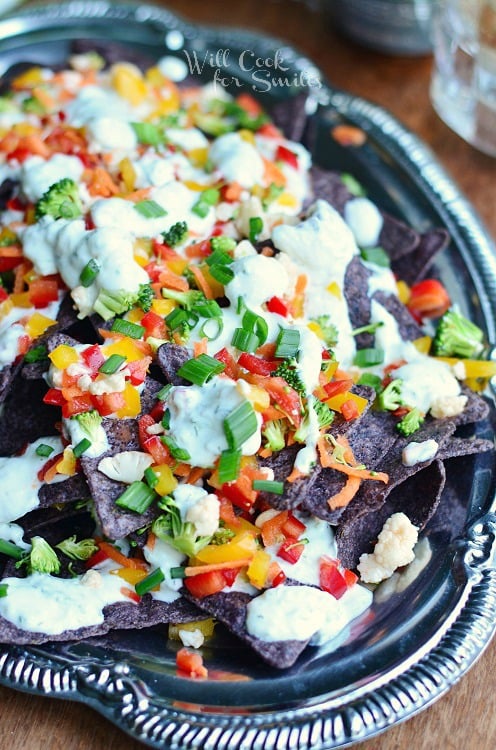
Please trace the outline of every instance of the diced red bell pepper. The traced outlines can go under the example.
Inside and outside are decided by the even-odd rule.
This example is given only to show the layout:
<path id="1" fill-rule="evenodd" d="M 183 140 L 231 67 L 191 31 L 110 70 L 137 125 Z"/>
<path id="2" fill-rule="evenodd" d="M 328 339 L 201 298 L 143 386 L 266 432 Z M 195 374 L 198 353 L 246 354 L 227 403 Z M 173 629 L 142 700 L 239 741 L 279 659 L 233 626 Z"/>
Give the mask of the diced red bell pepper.
<path id="1" fill-rule="evenodd" d="M 342 572 L 347 584 L 347 587 L 350 588 L 354 586 L 358 581 L 358 577 L 354 572 L 350 570 L 345 568 Z"/>
<path id="2" fill-rule="evenodd" d="M 100 395 L 90 395 L 92 406 L 98 410 L 101 416 L 108 416 L 113 413 L 115 413 L 125 406 L 125 399 L 123 394 L 118 392 Z"/>
<path id="3" fill-rule="evenodd" d="M 4 302 L 9 296 L 5 289 L 1 286 L 0 287 L 0 303 Z M 1 273 L 1 268 L 0 271 Z"/>
<path id="4" fill-rule="evenodd" d="M 233 505 L 243 510 L 248 511 L 253 507 L 254 500 L 246 495 L 239 487 L 236 483 L 228 484 L 227 483 L 222 485 L 221 490 L 221 494 L 229 500 L 230 500 Z"/>
<path id="5" fill-rule="evenodd" d="M 341 413 L 346 421 L 350 421 L 358 417 L 360 413 L 358 407 L 356 403 L 353 399 L 349 399 L 341 405 Z"/>
<path id="6" fill-rule="evenodd" d="M 42 467 L 37 473 L 38 480 L 43 483 L 46 472 L 58 463 L 63 459 L 63 453 L 59 453 L 47 460 Z"/>
<path id="7" fill-rule="evenodd" d="M 342 380 L 337 380 L 324 384 L 322 388 L 326 391 L 327 398 L 330 398 L 341 393 L 349 391 L 353 384 L 353 379 L 344 379 Z"/>
<path id="8" fill-rule="evenodd" d="M 176 655 L 176 665 L 178 673 L 193 678 L 205 678 L 208 676 L 208 672 L 203 664 L 203 660 L 201 654 L 192 651 L 186 648 L 181 648 Z"/>
<path id="9" fill-rule="evenodd" d="M 90 393 L 84 393 L 63 404 L 62 409 L 62 415 L 64 418 L 68 418 L 84 412 L 92 410 L 93 406 L 92 397 Z"/>
<path id="10" fill-rule="evenodd" d="M 443 284 L 436 279 L 426 279 L 412 286 L 410 290 L 410 297 L 407 303 L 408 309 L 417 320 L 424 318 L 434 318 L 439 317 L 445 313 L 449 308 L 451 304 L 450 298 Z"/>
<path id="11" fill-rule="evenodd" d="M 237 515 L 235 514 L 232 502 L 228 498 L 224 497 L 219 493 L 218 497 L 219 501 L 219 517 L 226 525 L 231 526 L 240 526 L 240 521 Z"/>
<path id="12" fill-rule="evenodd" d="M 228 350 L 224 347 L 215 354 L 214 358 L 221 362 L 226 366 L 223 372 L 226 376 L 234 380 L 238 378 L 239 373 L 239 369 L 237 364 L 233 357 Z"/>
<path id="13" fill-rule="evenodd" d="M 163 401 L 158 400 L 150 412 L 149 416 L 151 416 L 155 422 L 161 421 L 164 415 L 165 410 L 166 406 Z"/>
<path id="14" fill-rule="evenodd" d="M 165 446 L 157 435 L 151 435 L 144 441 L 143 446 L 144 450 L 152 456 L 154 463 L 158 465 L 165 464 L 170 464 L 171 460 L 171 456 L 166 446 Z"/>
<path id="15" fill-rule="evenodd" d="M 252 373 L 264 376 L 268 376 L 278 367 L 278 363 L 273 361 L 269 361 L 249 353 L 243 352 L 238 359 L 238 365 Z"/>
<path id="16" fill-rule="evenodd" d="M 302 407 L 299 394 L 292 388 L 287 383 L 282 377 L 272 377 L 268 378 L 264 386 L 269 393 L 271 398 L 289 418 L 295 427 L 299 427 L 302 420 Z"/>
<path id="17" fill-rule="evenodd" d="M 145 338 L 150 337 L 161 339 L 166 339 L 167 333 L 165 323 L 163 318 L 152 310 L 151 310 L 145 314 L 139 323 L 145 328 Z"/>
<path id="18" fill-rule="evenodd" d="M 85 569 L 89 569 L 94 567 L 109 558 L 107 554 L 103 549 L 98 549 L 85 563 Z"/>
<path id="19" fill-rule="evenodd" d="M 284 317 L 288 317 L 289 309 L 285 302 L 279 296 L 274 296 L 266 302 L 267 309 L 274 314 L 278 314 Z"/>
<path id="20" fill-rule="evenodd" d="M 15 268 L 23 262 L 23 257 L 0 257 L 0 273 L 6 272 L 11 270 Z"/>
<path id="21" fill-rule="evenodd" d="M 21 146 L 10 152 L 7 156 L 8 161 L 16 161 L 21 164 L 34 154 L 28 148 Z"/>
<path id="22" fill-rule="evenodd" d="M 159 277 L 163 270 L 156 262 L 152 261 L 144 267 L 144 269 L 152 282 L 158 282 Z"/>
<path id="23" fill-rule="evenodd" d="M 265 123 L 257 130 L 257 134 L 267 137 L 272 138 L 282 138 L 282 133 L 280 129 L 276 127 L 273 123 Z"/>
<path id="24" fill-rule="evenodd" d="M 120 593 L 128 598 L 135 603 L 139 605 L 141 598 L 137 593 L 137 592 L 124 586 L 120 588 Z"/>
<path id="25" fill-rule="evenodd" d="M 176 251 L 172 247 L 165 243 L 161 243 L 154 239 L 152 242 L 152 248 L 153 252 L 156 256 L 161 258 L 165 260 L 171 260 L 176 259 L 179 257 Z"/>
<path id="26" fill-rule="evenodd" d="M 225 585 L 229 587 L 233 585 L 237 576 L 239 572 L 239 568 L 231 568 L 233 569 L 228 569 L 221 571 L 224 577 L 225 581 Z"/>
<path id="27" fill-rule="evenodd" d="M 225 571 L 213 571 L 205 573 L 201 573 L 197 575 L 188 577 L 184 579 L 184 585 L 193 596 L 198 598 L 202 598 L 209 595 L 217 593 L 223 589 L 226 586 Z"/>
<path id="28" fill-rule="evenodd" d="M 295 538 L 298 539 L 306 530 L 306 526 L 290 512 L 289 513 L 287 519 L 282 525 L 281 529 L 283 534 L 287 537 Z"/>
<path id="29" fill-rule="evenodd" d="M 126 366 L 130 373 L 130 383 L 135 386 L 140 385 L 144 382 L 150 365 L 152 361 L 151 357 L 148 356 L 141 359 L 132 361 L 127 363 Z"/>
<path id="30" fill-rule="evenodd" d="M 296 169 L 298 168 L 298 155 L 283 145 L 279 145 L 277 149 L 275 157 L 276 161 L 279 160 L 284 161 L 292 167 Z"/>
<path id="31" fill-rule="evenodd" d="M 93 374 L 96 374 L 101 366 L 104 362 L 105 358 L 101 350 L 99 345 L 95 344 L 95 345 L 89 347 L 81 352 L 81 356 L 86 365 L 90 368 Z"/>
<path id="32" fill-rule="evenodd" d="M 304 550 L 305 545 L 296 538 L 292 537 L 287 537 L 280 546 L 277 552 L 277 556 L 294 565 L 300 558 Z"/>
<path id="33" fill-rule="evenodd" d="M 155 425 L 156 421 L 150 414 L 145 414 L 139 418 L 138 426 L 139 436 L 139 441 L 142 449 L 144 449 L 144 445 L 147 439 L 149 439 L 150 435 L 147 431 L 147 428 Z"/>
<path id="34" fill-rule="evenodd" d="M 285 582 L 287 576 L 277 562 L 272 562 L 269 567 L 268 573 L 266 581 L 266 586 L 273 588 Z"/>
<path id="35" fill-rule="evenodd" d="M 59 406 L 63 406 L 65 400 L 62 393 L 60 389 L 54 388 L 50 388 L 44 396 L 43 398 L 43 402 L 50 405 Z"/>
<path id="36" fill-rule="evenodd" d="M 51 302 L 58 300 L 58 286 L 56 280 L 40 278 L 32 281 L 29 286 L 29 298 L 32 305 L 36 308 L 44 308 Z"/>
<path id="37" fill-rule="evenodd" d="M 18 340 L 17 351 L 17 356 L 24 356 L 29 349 L 31 342 L 31 338 L 26 334 L 20 336 Z"/>
<path id="38" fill-rule="evenodd" d="M 319 574 L 319 582 L 320 588 L 328 592 L 337 599 L 341 598 L 348 589 L 348 584 L 344 574 L 340 571 L 338 561 L 325 556 L 320 559 Z"/>

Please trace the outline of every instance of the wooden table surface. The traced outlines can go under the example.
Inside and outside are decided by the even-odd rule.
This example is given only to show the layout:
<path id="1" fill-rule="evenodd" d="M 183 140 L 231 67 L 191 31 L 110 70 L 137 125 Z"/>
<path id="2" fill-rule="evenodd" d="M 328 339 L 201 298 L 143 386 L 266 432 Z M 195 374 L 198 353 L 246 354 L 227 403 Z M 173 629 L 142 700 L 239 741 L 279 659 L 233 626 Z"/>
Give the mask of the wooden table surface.
<path id="1" fill-rule="evenodd" d="M 170 0 L 162 3 L 191 19 L 204 23 L 230 25 L 254 29 L 282 38 L 297 46 L 315 61 L 332 83 L 384 106 L 427 142 L 443 165 L 476 207 L 491 233 L 496 239 L 496 161 L 477 152 L 452 133 L 436 116 L 429 101 L 428 91 L 431 65 L 430 57 L 412 58 L 391 57 L 370 52 L 337 36 L 324 16 L 290 0 L 238 0 L 229 4 L 219 0 Z M 357 745 L 357 750 L 431 750 L 438 747 L 447 750 L 492 750 L 496 745 L 496 639 L 468 674 L 445 696 L 427 710 L 375 739 Z M 85 750 L 116 749 L 137 750 L 144 745 L 131 739 L 85 706 L 30 696 L 0 687 L 0 750 Z"/>

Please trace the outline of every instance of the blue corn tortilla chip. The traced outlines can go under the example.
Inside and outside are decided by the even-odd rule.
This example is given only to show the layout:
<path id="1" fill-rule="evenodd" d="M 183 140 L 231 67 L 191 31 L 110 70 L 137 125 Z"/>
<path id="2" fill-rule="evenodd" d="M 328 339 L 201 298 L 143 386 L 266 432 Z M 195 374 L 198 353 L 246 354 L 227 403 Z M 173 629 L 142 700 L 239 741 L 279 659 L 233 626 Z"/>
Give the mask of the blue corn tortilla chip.
<path id="1" fill-rule="evenodd" d="M 398 297 L 379 291 L 374 293 L 373 298 L 383 306 L 396 320 L 401 337 L 407 341 L 413 341 L 423 336 L 424 332 L 412 316 L 407 307 L 400 301 Z"/>
<path id="2" fill-rule="evenodd" d="M 392 263 L 392 269 L 397 276 L 411 286 L 424 278 L 432 265 L 436 257 L 449 243 L 449 233 L 444 229 L 440 228 L 436 228 L 421 235 L 419 243 L 413 250 L 394 259 Z"/>
<path id="3" fill-rule="evenodd" d="M 4 408 L 0 416 L 0 456 L 11 456 L 23 449 L 26 444 L 39 438 L 58 434 L 55 424 L 60 418 L 60 410 L 55 407 L 43 403 L 43 398 L 49 388 L 43 379 L 29 381 L 17 376 L 4 403 Z"/>
<path id="4" fill-rule="evenodd" d="M 178 375 L 177 372 L 184 363 L 192 357 L 186 348 L 180 345 L 171 343 L 165 343 L 158 348 L 157 353 L 157 362 L 165 378 L 166 382 L 175 385 L 191 385 L 188 381 Z"/>
<path id="5" fill-rule="evenodd" d="M 275 125 L 281 129 L 287 139 L 295 141 L 301 141 L 307 124 L 308 116 L 306 110 L 306 104 L 309 96 L 305 90 L 296 95 L 278 102 L 271 107 L 270 114 Z"/>

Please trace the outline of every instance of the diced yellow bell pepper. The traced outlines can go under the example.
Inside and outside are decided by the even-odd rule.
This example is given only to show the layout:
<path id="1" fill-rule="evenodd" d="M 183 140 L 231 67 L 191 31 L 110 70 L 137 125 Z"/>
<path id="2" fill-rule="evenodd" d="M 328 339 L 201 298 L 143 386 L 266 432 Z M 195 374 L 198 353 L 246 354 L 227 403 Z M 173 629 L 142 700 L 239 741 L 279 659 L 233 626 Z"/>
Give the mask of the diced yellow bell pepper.
<path id="1" fill-rule="evenodd" d="M 420 353 L 424 354 L 428 354 L 430 350 L 432 342 L 432 338 L 429 336 L 423 336 L 413 341 L 414 346 Z"/>
<path id="2" fill-rule="evenodd" d="M 452 366 L 459 364 L 463 365 L 466 379 L 490 378 L 496 375 L 496 361 L 490 360 L 483 360 L 463 359 L 439 357 L 435 357 L 436 360 L 443 361 Z"/>
<path id="3" fill-rule="evenodd" d="M 188 156 L 193 165 L 197 167 L 202 167 L 206 164 L 208 157 L 208 148 L 199 148 L 193 149 L 188 152 Z"/>
<path id="4" fill-rule="evenodd" d="M 102 352 L 106 358 L 110 357 L 113 354 L 118 354 L 125 357 L 129 363 L 143 358 L 143 353 L 134 343 L 132 339 L 128 337 L 125 337 L 113 343 L 102 347 Z"/>
<path id="5" fill-rule="evenodd" d="M 14 307 L 14 305 L 11 298 L 9 298 L 3 301 L 0 305 L 0 320 L 1 320 L 5 317 L 11 312 Z"/>
<path id="6" fill-rule="evenodd" d="M 208 285 L 212 292 L 214 298 L 222 297 L 224 294 L 224 286 L 216 279 L 211 275 L 208 265 L 204 263 L 201 268 L 203 275 Z"/>
<path id="7" fill-rule="evenodd" d="M 134 191 L 135 187 L 136 179 L 136 172 L 132 163 L 128 157 L 126 157 L 119 162 L 119 170 L 126 189 L 130 192 Z"/>
<path id="8" fill-rule="evenodd" d="M 54 366 L 61 370 L 66 369 L 69 365 L 77 363 L 79 360 L 79 355 L 75 348 L 64 344 L 61 344 L 52 351 L 48 356 Z"/>
<path id="9" fill-rule="evenodd" d="M 271 558 L 269 554 L 263 550 L 257 550 L 250 564 L 247 569 L 247 577 L 251 584 L 257 588 L 263 588 L 266 581 L 271 562 Z"/>
<path id="10" fill-rule="evenodd" d="M 153 471 L 158 477 L 158 482 L 153 489 L 161 496 L 169 495 L 178 486 L 178 482 L 172 471 L 171 467 L 165 464 L 162 464 L 153 466 Z"/>
<path id="11" fill-rule="evenodd" d="M 181 275 L 188 266 L 188 261 L 181 258 L 176 258 L 178 259 L 173 259 L 166 261 L 166 265 L 170 270 L 179 275 Z"/>
<path id="12" fill-rule="evenodd" d="M 324 337 L 323 332 L 321 327 L 318 323 L 314 321 L 311 321 L 307 323 L 307 328 L 317 335 L 320 339 L 324 339 Z"/>
<path id="13" fill-rule="evenodd" d="M 125 402 L 125 406 L 116 412 L 118 418 L 134 418 L 138 416 L 141 410 L 141 406 L 140 395 L 138 391 L 134 386 L 127 382 L 126 382 L 123 394 Z"/>
<path id="14" fill-rule="evenodd" d="M 185 180 L 183 184 L 189 189 L 193 191 L 204 191 L 208 186 L 208 185 L 194 181 L 190 180 Z"/>
<path id="15" fill-rule="evenodd" d="M 168 315 L 174 309 L 177 307 L 177 303 L 175 301 L 166 299 L 153 299 L 151 308 L 155 313 L 164 317 Z"/>
<path id="16" fill-rule="evenodd" d="M 238 389 L 243 397 L 247 399 L 252 405 L 255 411 L 264 412 L 270 405 L 270 395 L 266 390 L 260 387 L 252 385 L 243 380 L 238 383 Z M 242 387 L 239 386 L 242 382 Z"/>
<path id="17" fill-rule="evenodd" d="M 112 574 L 118 576 L 124 580 L 128 583 L 134 586 L 146 577 L 149 574 L 146 570 L 134 568 L 126 567 L 121 567 L 123 568 L 114 569 L 109 572 Z"/>
<path id="18" fill-rule="evenodd" d="M 16 236 L 14 232 L 10 229 L 5 227 L 0 230 L 0 240 L 4 246 L 11 244 L 13 245 L 16 244 Z"/>
<path id="19" fill-rule="evenodd" d="M 349 391 L 336 395 L 326 400 L 326 403 L 332 410 L 340 412 L 343 404 L 348 401 L 353 400 L 357 406 L 359 414 L 363 412 L 368 403 L 367 399 L 360 396 Z"/>
<path id="20" fill-rule="evenodd" d="M 201 632 L 205 639 L 212 637 L 214 633 L 215 621 L 211 618 L 195 621 L 176 624 L 170 623 L 168 629 L 168 636 L 170 640 L 180 641 L 181 639 L 178 631 L 192 631 L 198 630 Z"/>
<path id="21" fill-rule="evenodd" d="M 260 535 L 261 531 L 258 527 L 253 524 L 240 516 L 238 516 L 238 523 L 235 525 L 230 525 L 229 523 L 225 523 L 225 527 L 237 534 L 241 533 L 243 531 L 250 533 L 254 538 Z"/>
<path id="22" fill-rule="evenodd" d="M 112 66 L 111 73 L 111 83 L 116 92 L 134 106 L 140 105 L 147 96 L 148 88 L 140 70 L 135 65 L 128 63 L 118 63 Z"/>
<path id="23" fill-rule="evenodd" d="M 297 207 L 297 200 L 295 196 L 289 192 L 285 191 L 277 198 L 277 204 L 290 207 Z"/>
<path id="24" fill-rule="evenodd" d="M 251 130 L 245 129 L 240 129 L 238 132 L 239 137 L 245 141 L 251 144 L 255 144 L 255 138 L 254 134 Z"/>
<path id="25" fill-rule="evenodd" d="M 169 95 L 160 100 L 157 106 L 149 116 L 148 120 L 154 120 L 161 116 L 165 116 L 178 110 L 180 105 L 180 99 L 178 94 L 171 92 L 167 92 Z"/>
<path id="26" fill-rule="evenodd" d="M 333 281 L 326 287 L 327 291 L 338 299 L 342 299 L 342 292 L 340 287 L 338 283 L 334 281 Z"/>
<path id="27" fill-rule="evenodd" d="M 23 308 L 28 308 L 32 307 L 29 292 L 23 292 L 21 293 L 15 293 L 10 295 L 10 299 L 14 307 Z"/>
<path id="28" fill-rule="evenodd" d="M 28 320 L 25 326 L 26 333 L 32 338 L 35 338 L 41 335 L 50 327 L 56 324 L 57 321 L 45 316 L 38 312 L 35 312 Z"/>
<path id="29" fill-rule="evenodd" d="M 144 311 L 140 308 L 133 308 L 126 314 L 125 318 L 130 322 L 138 324 L 144 316 Z"/>
<path id="30" fill-rule="evenodd" d="M 400 280 L 396 282 L 398 296 L 401 302 L 406 305 L 410 298 L 410 287 L 404 281 Z"/>
<path id="31" fill-rule="evenodd" d="M 321 372 L 324 377 L 326 383 L 331 381 L 337 370 L 339 366 L 338 362 L 334 360 L 328 360 L 324 362 L 324 366 Z"/>
<path id="32" fill-rule="evenodd" d="M 28 136 L 36 134 L 39 132 L 39 128 L 29 123 L 25 122 L 13 124 L 12 131 L 20 136 Z"/>
<path id="33" fill-rule="evenodd" d="M 73 476 L 76 472 L 76 459 L 74 455 L 73 451 L 71 447 L 66 447 L 63 453 L 63 457 L 58 463 L 56 467 L 58 473 L 69 476 Z"/>
<path id="34" fill-rule="evenodd" d="M 43 83 L 43 75 L 41 67 L 32 67 L 14 79 L 12 83 L 13 88 L 17 89 L 26 88 L 30 88 L 38 85 Z"/>
<path id="35" fill-rule="evenodd" d="M 209 564 L 241 560 L 253 557 L 257 550 L 257 544 L 252 534 L 247 531 L 242 531 L 225 544 L 217 545 L 208 545 L 197 553 L 196 558 L 199 562 Z"/>
<path id="36" fill-rule="evenodd" d="M 482 393 L 487 386 L 487 379 L 477 379 L 471 378 L 465 380 L 465 385 L 473 391 Z"/>
<path id="37" fill-rule="evenodd" d="M 147 82 L 151 85 L 155 87 L 159 87 L 163 86 L 166 80 L 164 76 L 158 67 L 154 66 L 145 71 L 145 78 Z"/>

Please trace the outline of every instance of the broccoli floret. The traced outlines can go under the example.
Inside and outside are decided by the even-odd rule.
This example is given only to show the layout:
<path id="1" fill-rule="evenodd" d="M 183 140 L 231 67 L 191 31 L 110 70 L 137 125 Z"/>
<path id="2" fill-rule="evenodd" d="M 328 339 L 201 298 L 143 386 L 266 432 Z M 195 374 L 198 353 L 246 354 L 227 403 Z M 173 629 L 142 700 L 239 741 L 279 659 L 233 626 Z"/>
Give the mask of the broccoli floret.
<path id="1" fill-rule="evenodd" d="M 211 536 L 198 536 L 196 530 L 195 524 L 188 522 L 183 522 L 181 518 L 180 512 L 172 497 L 168 496 L 161 499 L 159 503 L 160 508 L 165 512 L 156 519 L 152 525 L 152 532 L 157 536 L 168 543 L 176 549 L 189 557 L 195 556 L 202 548 L 209 544 L 212 538 Z"/>
<path id="2" fill-rule="evenodd" d="M 102 421 L 102 417 L 97 410 L 92 410 L 77 414 L 71 417 L 72 420 L 77 420 L 82 430 L 92 442 L 97 442 Z"/>
<path id="3" fill-rule="evenodd" d="M 161 233 L 165 244 L 169 245 L 170 247 L 174 247 L 181 243 L 185 238 L 188 232 L 188 227 L 186 221 L 180 221 L 173 224 L 168 231 Z"/>
<path id="4" fill-rule="evenodd" d="M 144 312 L 148 312 L 151 308 L 153 299 L 155 295 L 150 283 L 143 283 L 145 284 L 140 284 L 135 304 L 141 308 Z"/>
<path id="5" fill-rule="evenodd" d="M 76 540 L 76 536 L 74 535 L 55 545 L 59 549 L 67 556 L 75 560 L 88 560 L 98 549 L 98 548 L 94 540 L 90 538 L 80 540 L 78 543 Z"/>
<path id="6" fill-rule="evenodd" d="M 36 205 L 35 214 L 35 218 L 38 220 L 47 214 L 55 219 L 72 219 L 76 218 L 82 214 L 82 207 L 78 192 L 78 187 L 75 181 L 69 178 L 64 178 L 55 183 L 45 192 Z"/>
<path id="7" fill-rule="evenodd" d="M 273 451 L 278 451 L 285 447 L 285 436 L 286 428 L 284 422 L 281 420 L 268 420 L 262 430 L 262 434 L 266 441 L 266 444 L 269 449 Z"/>
<path id="8" fill-rule="evenodd" d="M 306 395 L 306 388 L 297 369 L 297 362 L 295 358 L 290 358 L 285 360 L 272 372 L 272 376 L 282 377 L 289 385 L 301 395 Z"/>
<path id="9" fill-rule="evenodd" d="M 394 379 L 388 384 L 380 394 L 378 398 L 378 404 L 380 409 L 385 410 L 394 411 L 404 403 L 401 394 L 403 381 L 400 379 Z"/>
<path id="10" fill-rule="evenodd" d="M 322 315 L 315 318 L 312 320 L 320 327 L 322 335 L 326 345 L 329 347 L 335 346 L 338 340 L 338 331 L 335 325 L 331 323 L 330 316 L 326 314 L 327 315 Z"/>
<path id="11" fill-rule="evenodd" d="M 362 333 L 368 333 L 373 334 L 381 327 L 385 324 L 381 321 L 378 322 L 372 323 L 354 329 L 351 333 L 352 336 L 356 336 Z"/>
<path id="12" fill-rule="evenodd" d="M 235 532 L 227 528 L 219 528 L 215 533 L 211 539 L 210 544 L 221 545 L 229 541 L 235 536 Z"/>
<path id="13" fill-rule="evenodd" d="M 183 292 L 166 288 L 162 288 L 162 296 L 167 299 L 171 299 L 176 301 L 184 308 L 189 311 L 200 302 L 205 302 L 206 298 L 202 292 L 197 290 L 191 290 Z"/>
<path id="14" fill-rule="evenodd" d="M 483 332 L 480 328 L 460 314 L 452 310 L 448 310 L 440 319 L 432 345 L 433 354 L 437 356 L 469 358 L 477 357 L 481 352 L 483 348 Z"/>
<path id="15" fill-rule="evenodd" d="M 397 425 L 397 429 L 403 436 L 407 437 L 416 432 L 424 421 L 424 417 L 416 406 L 405 415 Z"/>
<path id="16" fill-rule="evenodd" d="M 213 236 L 210 241 L 212 252 L 227 253 L 233 251 L 236 246 L 236 241 L 232 237 L 224 236 Z M 228 262 L 233 262 L 230 257 Z"/>
<path id="17" fill-rule="evenodd" d="M 98 313 L 104 320 L 108 320 L 116 315 L 124 313 L 131 309 L 135 305 L 137 298 L 137 293 L 124 290 L 124 289 L 112 291 L 111 290 L 101 289 L 93 306 L 94 311 Z"/>
<path id="18" fill-rule="evenodd" d="M 27 566 L 30 573 L 36 572 L 52 574 L 53 573 L 57 574 L 60 570 L 60 562 L 55 551 L 42 537 L 36 536 L 31 539 L 31 549 L 29 554 L 26 559 Z"/>
<path id="19" fill-rule="evenodd" d="M 322 429 L 327 427 L 331 425 L 334 419 L 334 413 L 326 403 L 321 401 L 316 398 L 312 398 L 311 402 L 314 410 L 316 412 L 319 424 L 319 428 Z"/>

